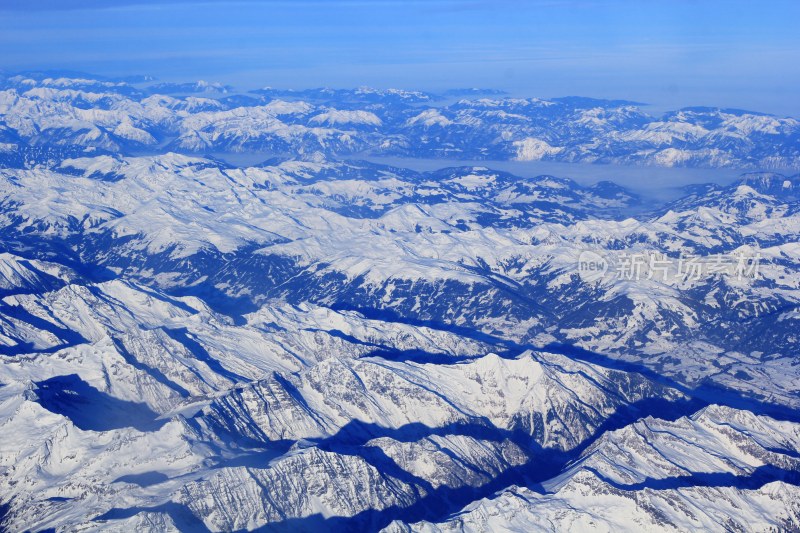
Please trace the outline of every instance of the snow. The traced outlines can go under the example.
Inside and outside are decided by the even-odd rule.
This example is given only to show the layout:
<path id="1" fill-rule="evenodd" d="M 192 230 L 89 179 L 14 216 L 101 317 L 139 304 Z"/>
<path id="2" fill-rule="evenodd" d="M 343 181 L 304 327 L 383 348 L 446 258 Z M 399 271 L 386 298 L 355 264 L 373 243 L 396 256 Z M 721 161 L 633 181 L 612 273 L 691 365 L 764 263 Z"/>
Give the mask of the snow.
<path id="1" fill-rule="evenodd" d="M 326 112 L 311 117 L 310 122 L 318 124 L 323 124 L 333 126 L 340 124 L 359 124 L 375 126 L 380 126 L 382 122 L 374 113 L 359 110 L 355 111 L 332 109 Z"/>
<path id="2" fill-rule="evenodd" d="M 592 190 L 553 176 L 521 178 L 480 166 L 426 173 L 342 160 L 330 156 L 384 145 L 413 152 L 446 138 L 452 150 L 526 159 L 599 158 L 598 137 L 630 162 L 729 165 L 756 160 L 797 131 L 793 120 L 716 110 L 685 110 L 653 121 L 634 107 L 522 99 L 465 100 L 453 105 L 415 107 L 427 94 L 359 89 L 371 104 L 342 111 L 313 99 L 241 107 L 211 98 L 128 97 L 92 80 L 19 80 L 0 93 L 0 109 L 14 144 L 40 135 L 45 147 L 106 146 L 115 154 L 79 157 L 0 171 L 0 220 L 5 248 L 0 257 L 0 504 L 10 530 L 222 530 L 314 526 L 322 516 L 347 529 L 446 531 L 629 530 L 781 529 L 798 522 L 798 407 L 797 322 L 800 318 L 800 210 L 791 188 L 797 178 L 764 172 L 631 216 L 629 199 L 602 200 Z M 723 274 L 690 279 L 606 278 L 586 283 L 575 270 L 584 250 L 616 263 L 621 253 L 700 256 L 761 254 L 759 278 Z M 299 159 L 249 169 L 174 153 L 132 158 L 117 151 L 178 135 L 175 146 L 303 154 Z M 436 522 L 405 523 L 408 509 L 437 509 Z M 729 131 L 707 125 L 721 120 Z"/>
<path id="3" fill-rule="evenodd" d="M 549 160 L 594 162 L 639 163 L 648 165 L 753 168 L 797 168 L 799 156 L 792 143 L 800 128 L 798 120 L 751 113 L 728 112 L 717 109 L 679 111 L 652 118 L 635 105 L 588 104 L 530 98 L 486 98 L 438 103 L 431 95 L 412 91 L 361 88 L 344 94 L 368 98 L 348 109 L 334 101 L 338 91 L 322 91 L 318 100 L 310 93 L 306 102 L 275 100 L 231 108 L 231 102 L 224 99 L 154 95 L 124 83 L 69 78 L 36 80 L 11 76 L 0 95 L 0 114 L 5 125 L 25 142 L 51 146 L 93 147 L 116 152 L 146 147 L 165 141 L 180 150 L 230 152 L 283 153 L 299 157 L 319 151 L 327 157 L 349 155 L 370 149 L 394 156 L 406 156 L 412 153 L 450 155 L 468 158 L 511 158 L 524 161 Z M 223 84 L 201 82 L 190 84 L 194 90 L 221 95 L 229 90 Z M 426 109 L 402 107 L 425 101 Z"/>
<path id="4" fill-rule="evenodd" d="M 470 191 L 479 190 L 495 183 L 497 177 L 490 175 L 477 175 L 474 174 L 470 175 L 458 176 L 447 181 L 461 186 Z"/>
<path id="5" fill-rule="evenodd" d="M 516 159 L 520 161 L 533 161 L 540 160 L 548 156 L 552 156 L 557 154 L 565 149 L 562 147 L 554 147 L 545 141 L 540 139 L 528 137 L 520 141 L 514 141 L 513 145 L 516 149 Z"/>
<path id="6" fill-rule="evenodd" d="M 438 126 L 443 127 L 451 125 L 452 121 L 447 118 L 435 109 L 428 109 L 411 118 L 406 121 L 406 126 L 422 125 L 426 127 Z"/>
<path id="7" fill-rule="evenodd" d="M 720 473 L 748 471 L 762 464 L 757 455 L 774 442 L 763 431 L 770 426 L 782 434 L 788 429 L 781 424 L 766 418 L 712 406 L 689 419 L 684 418 L 674 423 L 652 418 L 644 419 L 626 429 L 610 433 L 587 451 L 581 460 L 542 493 L 519 487 L 507 488 L 495 498 L 475 502 L 445 522 L 412 524 L 410 530 L 430 532 L 439 531 L 499 529 L 511 531 L 528 531 L 542 529 L 588 529 L 602 531 L 660 531 L 714 529 L 722 519 L 732 527 L 758 530 L 779 527 L 783 520 L 791 520 L 797 508 L 791 501 L 798 496 L 798 487 L 779 481 L 766 484 L 753 490 L 738 490 L 732 487 L 696 486 L 658 490 L 622 491 L 610 483 L 633 483 L 645 476 L 650 480 L 679 477 L 702 472 Z M 723 420 L 736 419 L 735 425 L 713 420 L 721 415 Z M 387 531 L 401 531 L 399 523 L 394 523 Z M 705 467 L 697 461 L 709 460 Z M 630 472 L 636 472 L 636 478 L 630 479 Z"/>

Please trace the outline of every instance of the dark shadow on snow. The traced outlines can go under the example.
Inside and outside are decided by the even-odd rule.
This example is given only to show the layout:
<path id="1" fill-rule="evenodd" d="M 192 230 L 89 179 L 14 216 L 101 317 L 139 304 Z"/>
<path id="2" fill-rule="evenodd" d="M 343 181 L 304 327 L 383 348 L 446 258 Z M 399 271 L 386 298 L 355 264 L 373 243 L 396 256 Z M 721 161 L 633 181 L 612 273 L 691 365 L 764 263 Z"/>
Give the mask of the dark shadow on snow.
<path id="1" fill-rule="evenodd" d="M 39 330 L 48 332 L 60 340 L 58 344 L 45 348 L 36 348 L 33 343 L 24 342 L 13 346 L 0 346 L 0 355 L 14 356 L 28 354 L 53 353 L 63 349 L 87 342 L 79 333 L 59 326 L 30 313 L 20 305 L 8 305 L 0 302 L 0 314 L 27 323 Z"/>
<path id="2" fill-rule="evenodd" d="M 75 374 L 51 378 L 37 383 L 36 395 L 38 403 L 51 412 L 65 416 L 81 430 L 104 431 L 131 427 L 141 431 L 155 431 L 165 424 L 167 420 L 158 420 L 158 414 L 150 409 L 146 404 L 120 400 L 91 386 Z"/>
<path id="3" fill-rule="evenodd" d="M 622 428 L 650 414 L 670 421 L 693 413 L 705 405 L 697 400 L 673 401 L 653 398 L 622 406 L 594 431 L 592 436 L 576 447 L 567 451 L 542 447 L 528 432 L 498 428 L 485 419 L 467 423 L 455 423 L 440 427 L 432 428 L 420 423 L 413 423 L 397 428 L 387 428 L 354 420 L 345 426 L 335 435 L 309 443 L 320 449 L 346 455 L 358 455 L 383 474 L 412 485 L 415 501 L 409 506 L 391 506 L 382 510 L 369 509 L 350 517 L 323 517 L 318 515 L 302 518 L 293 518 L 264 526 L 261 531 L 378 531 L 397 519 L 407 522 L 426 520 L 438 521 L 444 519 L 477 499 L 490 497 L 497 492 L 513 485 L 525 486 L 543 493 L 542 483 L 554 477 L 577 459 L 592 444 L 606 432 Z M 404 470 L 378 448 L 366 445 L 371 439 L 386 437 L 402 442 L 414 442 L 434 435 L 441 436 L 466 436 L 485 441 L 498 442 L 511 441 L 527 452 L 531 458 L 522 465 L 510 466 L 482 485 L 457 487 L 441 486 L 434 488 L 429 483 Z"/>
<path id="4" fill-rule="evenodd" d="M 737 409 L 750 411 L 758 415 L 765 415 L 780 420 L 796 422 L 800 423 L 800 412 L 793 408 L 767 402 L 753 396 L 708 381 L 696 387 L 688 386 L 671 377 L 662 375 L 644 364 L 629 362 L 570 344 L 560 343 L 552 343 L 545 345 L 522 344 L 471 328 L 435 321 L 415 320 L 400 316 L 390 310 L 334 305 L 333 309 L 341 311 L 357 311 L 367 318 L 431 328 L 456 334 L 465 338 L 484 343 L 495 349 L 498 355 L 505 358 L 515 358 L 527 351 L 548 352 L 566 356 L 571 359 L 587 362 L 607 369 L 639 374 L 656 383 L 675 389 L 689 396 L 710 404 L 717 404 Z M 471 359 L 471 357 L 456 357 L 448 358 L 421 352 L 404 354 L 400 351 L 391 350 L 382 354 L 379 350 L 372 354 L 393 360 L 441 363 L 455 363 Z M 421 360 L 414 359 L 414 355 L 419 355 Z"/>
<path id="5" fill-rule="evenodd" d="M 161 328 L 169 337 L 183 345 L 195 358 L 203 362 L 212 370 L 216 373 L 225 377 L 235 382 L 246 382 L 248 379 L 229 370 L 222 366 L 220 362 L 211 356 L 207 350 L 195 339 L 190 336 L 186 327 L 170 329 L 168 328 Z"/>
<path id="6" fill-rule="evenodd" d="M 112 483 L 122 482 L 125 483 L 129 483 L 137 485 L 141 487 L 146 487 L 159 484 L 170 479 L 166 474 L 156 471 L 147 472 L 136 474 L 129 474 L 121 476 L 113 481 Z"/>
<path id="7" fill-rule="evenodd" d="M 147 374 L 158 382 L 175 391 L 185 398 L 190 396 L 190 392 L 179 384 L 169 378 L 159 369 L 146 364 L 142 362 L 131 353 L 120 339 L 112 338 L 115 347 L 126 363 L 134 368 Z"/>
<path id="8" fill-rule="evenodd" d="M 210 531 L 201 520 L 196 517 L 185 505 L 171 501 L 160 505 L 149 507 L 114 508 L 99 516 L 94 519 L 96 521 L 115 520 L 126 519 L 143 512 L 163 513 L 169 516 L 179 531 L 190 532 L 206 532 Z"/>
<path id="9" fill-rule="evenodd" d="M 800 486 L 800 471 L 790 470 L 768 464 L 757 467 L 750 473 L 745 475 L 735 474 L 728 472 L 693 472 L 687 475 L 657 479 L 649 478 L 641 482 L 629 484 L 623 484 L 611 480 L 592 468 L 586 468 L 604 482 L 617 489 L 625 491 L 638 491 L 646 489 L 655 490 L 673 490 L 694 487 L 729 487 L 744 490 L 757 490 L 769 483 L 779 481 L 796 486 Z"/>
<path id="10" fill-rule="evenodd" d="M 333 436 L 296 443 L 289 440 L 263 443 L 261 448 L 247 451 L 236 457 L 219 460 L 215 467 L 245 466 L 252 468 L 267 468 L 270 460 L 287 452 L 291 446 L 312 447 L 334 453 L 359 457 L 374 467 L 381 475 L 409 484 L 414 502 L 407 506 L 391 506 L 382 510 L 365 510 L 351 517 L 320 517 L 291 518 L 264 526 L 261 531 L 379 531 L 397 518 L 407 522 L 443 519 L 477 499 L 488 497 L 512 485 L 526 486 L 537 491 L 543 491 L 541 483 L 552 478 L 573 462 L 593 443 L 605 433 L 624 427 L 645 416 L 653 415 L 670 421 L 695 412 L 705 404 L 694 400 L 669 401 L 659 398 L 652 398 L 621 406 L 584 442 L 570 450 L 543 448 L 530 433 L 520 429 L 512 430 L 499 428 L 486 419 L 480 418 L 432 428 L 421 423 L 411 423 L 395 429 L 355 420 L 344 426 Z M 511 441 L 528 453 L 529 461 L 515 467 L 507 463 L 504 470 L 497 474 L 485 473 L 491 480 L 480 486 L 434 487 L 427 481 L 403 469 L 380 448 L 369 444 L 372 439 L 388 438 L 401 442 L 415 442 L 433 436 L 464 436 L 497 443 Z M 183 514 L 189 511 L 180 504 L 168 503 L 150 508 L 113 509 L 95 520 L 106 520 L 126 518 L 145 511 L 163 512 L 180 519 L 189 530 L 201 530 Z"/>

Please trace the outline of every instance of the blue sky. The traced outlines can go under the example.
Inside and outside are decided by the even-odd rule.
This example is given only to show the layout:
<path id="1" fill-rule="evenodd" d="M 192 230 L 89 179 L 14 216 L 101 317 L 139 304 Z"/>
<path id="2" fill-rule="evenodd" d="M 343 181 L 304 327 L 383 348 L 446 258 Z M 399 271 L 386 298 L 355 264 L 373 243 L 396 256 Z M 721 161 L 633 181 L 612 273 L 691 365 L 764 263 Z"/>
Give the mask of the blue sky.
<path id="1" fill-rule="evenodd" d="M 250 89 L 267 85 L 284 88 L 373 86 L 429 89 L 478 86 L 505 89 L 516 95 L 548 97 L 574 95 L 632 99 L 651 103 L 659 110 L 689 105 L 718 105 L 800 116 L 800 37 L 796 27 L 800 17 L 800 1 L 559 1 L 450 1 L 446 0 L 296 1 L 80 0 L 0 0 L 0 67 L 7 70 L 60 68 L 114 75 L 151 74 L 165 80 L 207 79 Z"/>

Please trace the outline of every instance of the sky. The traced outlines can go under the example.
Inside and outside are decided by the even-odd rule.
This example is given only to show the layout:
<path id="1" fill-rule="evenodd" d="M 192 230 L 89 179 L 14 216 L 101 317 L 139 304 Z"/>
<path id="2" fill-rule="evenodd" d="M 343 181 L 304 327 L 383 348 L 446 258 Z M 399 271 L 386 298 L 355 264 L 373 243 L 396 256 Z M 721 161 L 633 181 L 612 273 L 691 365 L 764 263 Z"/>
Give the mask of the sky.
<path id="1" fill-rule="evenodd" d="M 380 0 L 364 1 L 264 0 L 193 1 L 185 0 L 0 0 L 0 68 L 6 71 L 64 69 L 114 76 L 145 74 L 167 81 L 207 80 L 224 82 L 243 90 L 266 86 L 289 88 L 370 86 L 428 90 L 467 87 L 503 89 L 516 96 L 550 97 L 572 95 L 633 100 L 650 104 L 657 112 L 692 105 L 732 107 L 800 117 L 800 57 L 800 1 L 754 0 L 523 1 Z"/>

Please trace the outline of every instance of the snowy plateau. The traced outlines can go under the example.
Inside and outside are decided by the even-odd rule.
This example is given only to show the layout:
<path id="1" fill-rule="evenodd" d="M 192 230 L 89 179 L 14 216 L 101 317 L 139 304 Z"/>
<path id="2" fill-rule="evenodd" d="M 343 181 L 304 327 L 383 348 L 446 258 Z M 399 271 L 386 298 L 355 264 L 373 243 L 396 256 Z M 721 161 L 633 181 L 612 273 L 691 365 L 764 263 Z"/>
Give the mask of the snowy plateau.
<path id="1" fill-rule="evenodd" d="M 800 531 L 800 173 L 800 122 L 731 108 L 689 108 L 651 117 L 637 103 L 572 97 L 548 100 L 508 98 L 495 92 L 465 91 L 442 94 L 376 89 L 236 92 L 231 86 L 207 83 L 148 83 L 29 73 L 0 75 L 0 531 L 368 531 L 403 532 L 576 531 Z M 653 166 L 741 169 L 735 183 L 686 186 L 674 198 L 655 201 L 607 180 L 588 186 L 560 176 L 523 177 L 477 165 L 418 170 L 369 162 L 371 156 L 481 160 L 537 160 L 637 166 L 644 181 Z M 581 276 L 580 256 L 589 251 L 596 257 L 758 257 L 758 271 L 745 277 L 720 269 L 702 276 Z M 228 155 L 264 155 L 259 164 L 234 164 Z"/>

